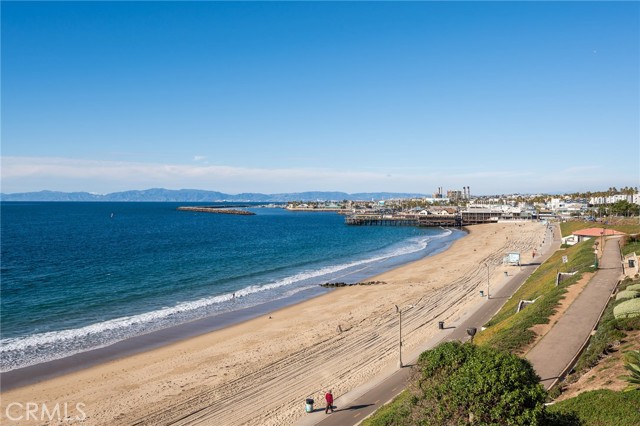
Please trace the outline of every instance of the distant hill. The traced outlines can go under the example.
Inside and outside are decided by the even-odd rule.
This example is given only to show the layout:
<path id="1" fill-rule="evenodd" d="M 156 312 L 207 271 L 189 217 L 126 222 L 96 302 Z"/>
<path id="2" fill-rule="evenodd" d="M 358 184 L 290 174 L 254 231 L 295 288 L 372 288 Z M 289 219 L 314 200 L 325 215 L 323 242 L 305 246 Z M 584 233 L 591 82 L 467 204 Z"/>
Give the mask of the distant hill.
<path id="1" fill-rule="evenodd" d="M 190 189 L 171 190 L 159 188 L 118 192 L 101 195 L 85 192 L 68 192 L 45 191 L 22 193 L 0 194 L 0 201 L 44 201 L 107 202 L 220 202 L 224 201 L 237 202 L 275 202 L 298 201 L 327 201 L 354 200 L 378 200 L 396 198 L 403 198 L 424 197 L 424 194 L 379 192 L 371 193 L 360 193 L 350 194 L 343 192 L 324 192 L 318 191 L 294 193 L 265 194 L 257 193 L 226 194 L 221 192 Z"/>
<path id="2" fill-rule="evenodd" d="M 102 195 L 93 194 L 85 192 L 74 192 L 70 193 L 51 191 L 41 191 L 39 192 L 7 194 L 0 194 L 0 200 L 5 201 L 102 201 Z"/>

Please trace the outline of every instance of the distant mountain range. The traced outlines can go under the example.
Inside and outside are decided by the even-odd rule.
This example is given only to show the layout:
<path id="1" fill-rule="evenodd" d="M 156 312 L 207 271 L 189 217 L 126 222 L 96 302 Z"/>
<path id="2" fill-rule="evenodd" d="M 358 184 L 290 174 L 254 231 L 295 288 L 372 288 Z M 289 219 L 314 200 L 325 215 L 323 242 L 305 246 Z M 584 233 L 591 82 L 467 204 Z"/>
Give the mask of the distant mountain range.
<path id="1" fill-rule="evenodd" d="M 221 202 L 225 201 L 236 202 L 275 202 L 298 201 L 327 201 L 354 200 L 378 200 L 396 198 L 402 198 L 425 197 L 425 194 L 380 192 L 370 193 L 358 193 L 350 194 L 342 192 L 322 192 L 318 191 L 294 193 L 266 194 L 256 193 L 226 194 L 221 192 L 189 189 L 173 190 L 156 188 L 145 190 L 136 190 L 103 194 L 96 194 L 85 192 L 66 192 L 46 191 L 5 194 L 0 192 L 0 201 L 45 201 L 58 202 L 62 201 L 85 202 Z"/>

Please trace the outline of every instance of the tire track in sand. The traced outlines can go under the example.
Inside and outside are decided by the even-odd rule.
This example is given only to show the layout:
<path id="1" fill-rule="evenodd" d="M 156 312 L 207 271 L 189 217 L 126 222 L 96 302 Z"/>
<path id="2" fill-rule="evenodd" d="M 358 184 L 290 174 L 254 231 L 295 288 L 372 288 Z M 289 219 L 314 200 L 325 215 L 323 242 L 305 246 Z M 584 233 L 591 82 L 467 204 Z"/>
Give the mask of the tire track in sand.
<path id="1" fill-rule="evenodd" d="M 138 425 L 154 425 L 163 424 L 186 425 L 219 424 L 228 425 L 277 425 L 290 424 L 303 414 L 303 399 L 312 394 L 319 403 L 318 395 L 330 385 L 336 395 L 342 394 L 369 380 L 397 357 L 398 335 L 398 317 L 392 309 L 376 309 L 348 330 L 293 352 L 288 356 L 263 366 L 251 369 L 238 377 L 223 384 L 200 390 L 197 394 L 170 401 L 160 409 L 141 417 L 125 416 L 126 423 Z M 453 321 L 465 313 L 460 307 L 477 295 L 477 290 L 486 284 L 487 274 L 484 265 L 489 263 L 494 275 L 504 253 L 511 251 L 525 252 L 537 248 L 541 241 L 541 232 L 522 232 L 518 238 L 504 241 L 498 249 L 481 258 L 477 265 L 460 271 L 449 281 L 426 293 L 420 294 L 415 291 L 410 295 L 419 297 L 415 303 L 406 298 L 405 302 L 415 305 L 403 314 L 403 338 L 405 348 L 417 345 L 436 334 L 438 320 Z M 308 383 L 318 384 L 319 388 L 309 389 Z"/>

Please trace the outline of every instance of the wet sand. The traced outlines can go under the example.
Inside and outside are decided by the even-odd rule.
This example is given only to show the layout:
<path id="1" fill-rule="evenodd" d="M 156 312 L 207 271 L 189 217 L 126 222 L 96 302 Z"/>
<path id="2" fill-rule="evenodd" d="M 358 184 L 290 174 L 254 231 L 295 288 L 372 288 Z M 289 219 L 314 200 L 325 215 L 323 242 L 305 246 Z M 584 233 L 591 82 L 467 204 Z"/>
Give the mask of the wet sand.
<path id="1" fill-rule="evenodd" d="M 487 275 L 486 262 L 490 262 L 492 285 L 499 285 L 507 268 L 500 264 L 506 252 L 520 251 L 524 262 L 529 262 L 532 249 L 540 247 L 546 227 L 539 223 L 523 222 L 471 226 L 469 235 L 444 252 L 403 266 L 373 278 L 387 284 L 339 288 L 327 294 L 233 326 L 111 361 L 35 384 L 2 392 L 2 424 L 18 424 L 7 418 L 7 405 L 12 403 L 68 404 L 70 417 L 76 416 L 75 405 L 82 402 L 86 420 L 50 423 L 100 425 L 127 424 L 224 424 L 287 425 L 304 415 L 304 398 L 310 396 L 320 402 L 320 394 L 330 388 L 338 396 L 368 381 L 397 363 L 398 319 L 394 306 L 415 306 L 403 313 L 403 333 L 404 349 L 408 354 L 438 334 L 437 321 L 453 322 L 468 313 L 479 302 L 478 291 L 486 289 Z M 24 413 L 14 404 L 9 412 L 14 418 Z M 23 421 L 19 424 L 44 424 L 40 421 Z"/>

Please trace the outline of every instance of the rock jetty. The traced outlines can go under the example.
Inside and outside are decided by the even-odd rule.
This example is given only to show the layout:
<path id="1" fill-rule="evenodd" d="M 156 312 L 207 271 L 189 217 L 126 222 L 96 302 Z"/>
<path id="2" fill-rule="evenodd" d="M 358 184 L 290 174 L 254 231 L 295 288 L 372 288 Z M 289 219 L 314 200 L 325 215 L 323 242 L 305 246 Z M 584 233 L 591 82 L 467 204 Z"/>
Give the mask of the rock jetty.
<path id="1" fill-rule="evenodd" d="M 210 213 L 224 214 L 239 215 L 255 215 L 255 213 L 248 211 L 244 210 L 223 208 L 211 206 L 212 207 L 204 206 L 184 206 L 176 208 L 178 209 L 176 210 L 183 211 L 201 212 Z"/>
<path id="2" fill-rule="evenodd" d="M 371 285 L 386 284 L 386 282 L 382 281 L 370 281 L 366 282 L 348 283 L 343 282 L 329 283 L 320 284 L 321 287 L 329 288 L 340 287 L 345 287 L 359 285 Z"/>

